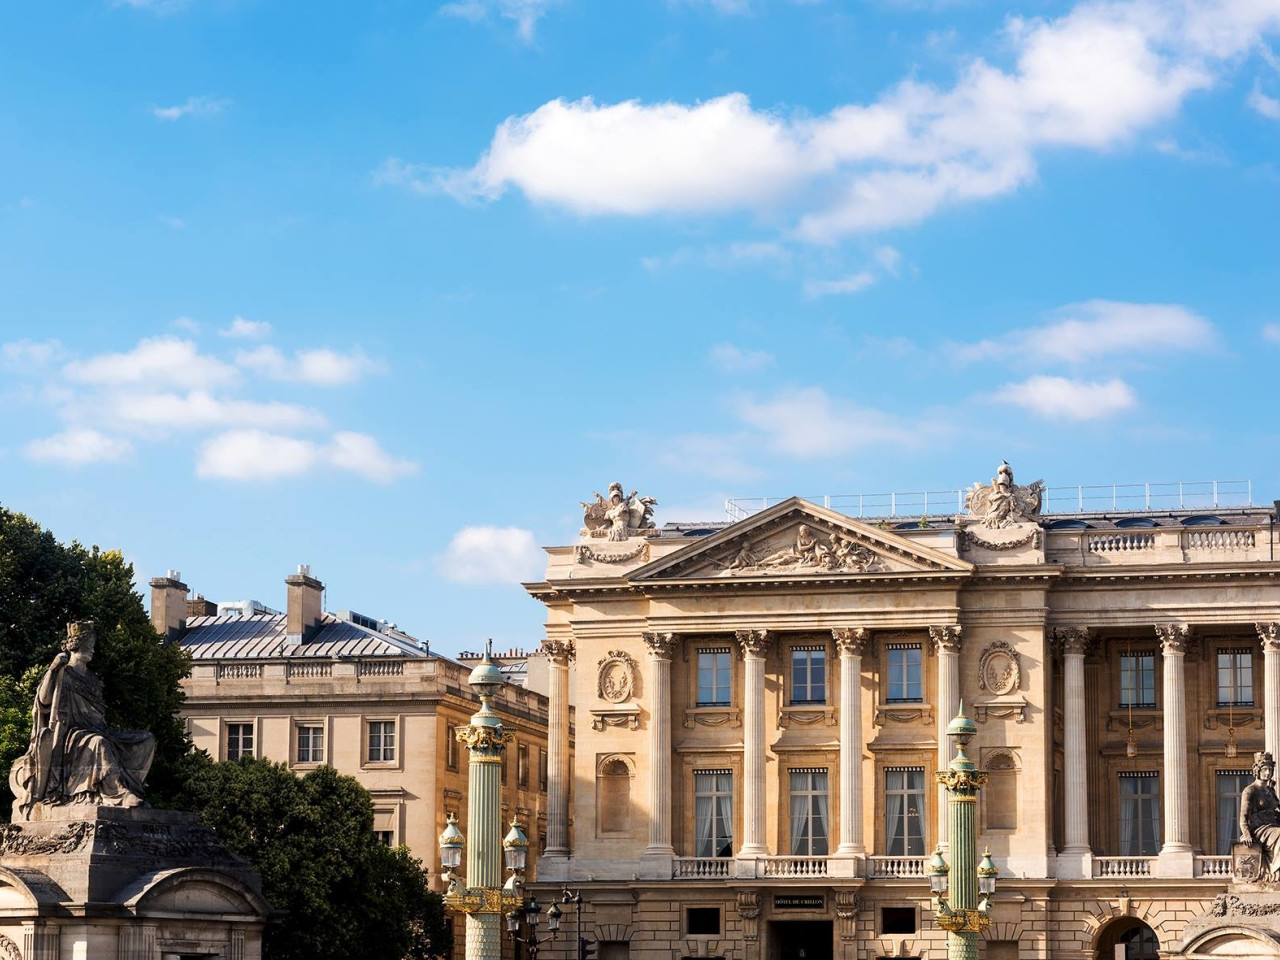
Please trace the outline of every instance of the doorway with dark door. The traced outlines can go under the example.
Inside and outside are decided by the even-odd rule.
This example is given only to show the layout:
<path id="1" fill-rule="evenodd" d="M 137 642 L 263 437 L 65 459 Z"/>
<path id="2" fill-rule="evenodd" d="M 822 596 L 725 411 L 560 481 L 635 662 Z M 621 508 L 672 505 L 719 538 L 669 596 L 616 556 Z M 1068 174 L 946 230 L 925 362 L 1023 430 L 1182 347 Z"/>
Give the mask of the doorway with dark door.
<path id="1" fill-rule="evenodd" d="M 771 921 L 770 926 L 770 960 L 833 960 L 833 925 L 832 921 L 812 920 L 798 921 Z"/>

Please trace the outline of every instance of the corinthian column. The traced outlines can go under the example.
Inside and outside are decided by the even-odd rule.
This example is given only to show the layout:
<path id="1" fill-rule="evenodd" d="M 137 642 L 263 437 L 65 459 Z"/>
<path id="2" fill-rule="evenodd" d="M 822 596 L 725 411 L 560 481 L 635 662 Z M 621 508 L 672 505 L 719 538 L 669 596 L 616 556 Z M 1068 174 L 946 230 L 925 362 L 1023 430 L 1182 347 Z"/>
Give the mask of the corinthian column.
<path id="1" fill-rule="evenodd" d="M 840 738 L 840 793 L 839 816 L 840 842 L 836 856 L 859 857 L 865 856 L 862 813 L 863 803 L 862 758 L 863 745 L 861 687 L 861 661 L 871 632 L 865 628 L 836 628 L 831 631 L 840 656 L 839 734 Z"/>
<path id="2" fill-rule="evenodd" d="M 649 840 L 643 856 L 649 862 L 645 870 L 645 879 L 670 879 L 670 869 L 674 851 L 672 844 L 671 785 L 672 746 L 671 741 L 671 656 L 676 639 L 674 634 L 649 632 L 642 635 L 648 651 L 650 692 L 649 751 Z"/>
<path id="3" fill-rule="evenodd" d="M 1275 757 L 1280 749 L 1280 623 L 1276 622 L 1254 624 L 1262 644 L 1264 665 L 1264 720 L 1265 750 Z"/>
<path id="4" fill-rule="evenodd" d="M 569 695 L 568 684 L 569 664 L 576 658 L 573 640 L 543 640 L 542 649 L 549 662 L 548 751 L 548 809 L 547 846 L 543 858 L 570 857 L 569 832 Z"/>
<path id="5" fill-rule="evenodd" d="M 929 632 L 938 656 L 938 692 L 936 704 L 936 714 L 937 770 L 944 770 L 949 767 L 952 749 L 951 740 L 946 733 L 949 722 L 959 711 L 959 655 L 962 643 L 963 628 L 958 625 L 929 626 Z M 937 839 L 939 844 L 945 848 L 949 847 L 949 824 L 945 789 L 939 785 L 937 803 Z"/>
<path id="6" fill-rule="evenodd" d="M 1160 853 L 1159 874 L 1165 877 L 1191 877 L 1194 861 L 1190 837 L 1188 786 L 1185 687 L 1185 655 L 1191 629 L 1183 624 L 1167 624 L 1154 627 L 1161 642 L 1163 656 L 1162 709 L 1164 716 L 1164 737 L 1163 842 Z"/>
<path id="7" fill-rule="evenodd" d="M 1084 661 L 1090 638 L 1086 627 L 1059 628 L 1054 632 L 1063 655 L 1064 695 L 1064 746 L 1065 842 L 1058 858 L 1058 878 L 1090 878 L 1092 870 L 1089 860 L 1091 853 L 1088 829 L 1088 767 L 1087 754 Z"/>
<path id="8" fill-rule="evenodd" d="M 743 841 L 738 853 L 739 857 L 767 856 L 768 851 L 765 839 L 765 810 L 766 804 L 764 695 L 765 687 L 764 657 L 771 640 L 766 630 L 743 630 L 736 632 L 744 663 L 743 727 L 744 731 L 743 788 Z"/>

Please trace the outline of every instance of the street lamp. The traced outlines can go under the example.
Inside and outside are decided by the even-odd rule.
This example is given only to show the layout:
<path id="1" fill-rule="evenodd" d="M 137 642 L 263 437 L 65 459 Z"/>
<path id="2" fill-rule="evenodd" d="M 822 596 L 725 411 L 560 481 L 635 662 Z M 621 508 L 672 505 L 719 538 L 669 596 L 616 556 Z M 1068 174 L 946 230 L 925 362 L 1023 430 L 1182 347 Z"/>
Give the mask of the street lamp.
<path id="1" fill-rule="evenodd" d="M 583 899 L 580 891 L 571 892 L 566 885 L 562 888 L 561 903 L 567 907 L 572 905 L 574 909 L 576 942 L 577 946 L 576 960 L 592 960 L 596 952 L 596 946 L 595 941 L 589 942 L 582 937 L 582 906 Z"/>
<path id="2" fill-rule="evenodd" d="M 547 923 L 548 935 L 538 937 L 539 917 L 542 911 L 535 896 L 525 905 L 512 910 L 506 915 L 507 928 L 516 947 L 516 960 L 519 960 L 519 947 L 522 943 L 527 948 L 529 960 L 536 960 L 540 944 L 554 939 L 559 929 L 562 913 L 558 905 L 553 903 L 547 913 Z M 520 923 L 523 918 L 528 932 L 524 936 L 520 936 Z"/>
<path id="3" fill-rule="evenodd" d="M 490 701 L 504 681 L 501 672 L 491 660 L 492 640 L 488 643 L 484 656 L 468 678 L 481 702 L 480 708 L 471 718 L 469 726 L 457 729 L 457 739 L 468 747 L 468 820 L 474 841 L 469 847 L 451 812 L 438 842 L 443 880 L 448 884 L 444 898 L 446 908 L 466 915 L 466 960 L 490 960 L 501 955 L 501 923 L 504 913 L 521 911 L 532 926 L 533 944 L 527 938 L 532 957 L 536 956 L 537 909 L 531 914 L 523 899 L 524 871 L 527 862 L 528 840 L 514 817 L 505 840 L 500 840 L 501 812 L 501 765 L 506 746 L 513 738 L 490 707 Z M 457 874 L 465 848 L 467 856 L 466 880 Z M 502 884 L 500 850 L 511 877 Z"/>
<path id="4" fill-rule="evenodd" d="M 934 898 L 936 923 L 948 932 L 948 960 L 978 960 L 978 935 L 990 926 L 989 911 L 998 873 L 988 850 L 978 863 L 975 809 L 978 791 L 988 782 L 988 774 L 977 769 L 964 750 L 977 732 L 976 725 L 965 715 L 962 701 L 959 712 L 947 727 L 947 735 L 955 739 L 956 753 L 947 770 L 936 773 L 936 780 L 946 788 L 949 819 L 952 863 L 949 867 L 940 846 L 935 851 L 929 865 L 930 888 Z M 951 903 L 945 898 L 949 885 L 952 889 Z"/>

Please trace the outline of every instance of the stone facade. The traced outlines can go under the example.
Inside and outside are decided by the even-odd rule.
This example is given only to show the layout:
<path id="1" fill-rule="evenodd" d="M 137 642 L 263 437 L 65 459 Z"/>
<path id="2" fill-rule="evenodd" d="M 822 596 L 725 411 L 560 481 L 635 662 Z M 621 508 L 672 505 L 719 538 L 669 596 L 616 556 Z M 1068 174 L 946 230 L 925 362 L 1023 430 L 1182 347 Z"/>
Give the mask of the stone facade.
<path id="1" fill-rule="evenodd" d="M 1109 958 L 1119 943 L 1129 956 L 1280 956 L 1280 940 L 1251 918 L 1212 918 L 1214 899 L 1232 892 L 1232 804 L 1255 750 L 1272 749 L 1280 727 L 1280 543 L 1275 512 L 1262 509 L 1041 516 L 1042 483 L 1019 488 L 1006 464 L 989 486 L 974 485 L 965 514 L 910 522 L 861 520 L 794 498 L 732 523 L 631 530 L 620 544 L 589 539 L 550 549 L 546 578 L 527 589 L 546 605 L 547 646 L 575 651 L 578 670 L 562 696 L 553 688 L 551 715 L 572 703 L 585 722 L 576 734 L 577 767 L 571 783 L 552 775 L 551 796 L 572 795 L 572 805 L 547 825 L 568 844 L 547 852 L 538 875 L 541 885 L 581 887 L 588 930 L 603 960 L 673 960 L 678 957 L 798 960 L 944 956 L 947 936 L 935 926 L 926 870 L 929 853 L 948 844 L 944 799 L 932 776 L 952 759 L 944 729 L 962 701 L 979 728 L 969 753 L 992 778 L 978 800 L 979 843 L 989 848 L 1001 875 L 983 948 L 986 957 Z"/>

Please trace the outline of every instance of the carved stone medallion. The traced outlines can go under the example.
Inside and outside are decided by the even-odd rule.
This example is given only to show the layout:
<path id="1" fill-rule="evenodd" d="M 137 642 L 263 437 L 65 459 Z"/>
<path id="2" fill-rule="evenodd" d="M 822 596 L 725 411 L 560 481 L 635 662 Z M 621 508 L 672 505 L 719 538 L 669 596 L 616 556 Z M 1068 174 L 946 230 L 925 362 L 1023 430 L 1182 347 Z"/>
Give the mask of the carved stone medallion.
<path id="1" fill-rule="evenodd" d="M 994 641 L 985 648 L 980 658 L 979 671 L 979 688 L 998 696 L 1010 694 L 1017 690 L 1021 683 L 1021 672 L 1019 656 L 1011 645 L 1004 641 Z"/>
<path id="2" fill-rule="evenodd" d="M 599 661 L 597 690 L 599 698 L 611 703 L 623 703 L 633 696 L 636 661 L 624 651 L 610 651 L 607 656 Z"/>

